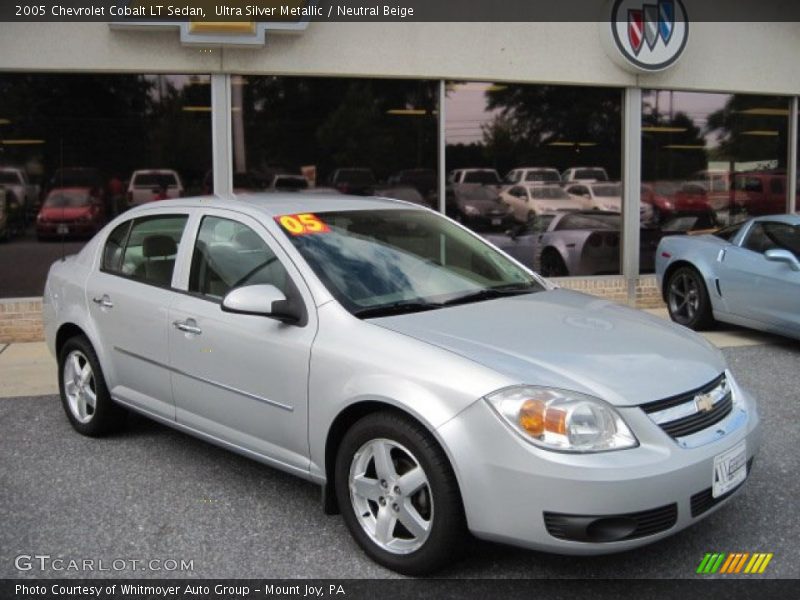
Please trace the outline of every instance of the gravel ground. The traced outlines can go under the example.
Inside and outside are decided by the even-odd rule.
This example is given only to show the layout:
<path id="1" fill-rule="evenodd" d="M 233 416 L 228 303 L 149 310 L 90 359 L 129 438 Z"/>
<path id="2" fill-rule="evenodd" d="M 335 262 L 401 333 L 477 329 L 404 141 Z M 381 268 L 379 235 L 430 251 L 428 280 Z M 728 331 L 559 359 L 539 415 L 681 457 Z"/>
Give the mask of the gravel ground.
<path id="1" fill-rule="evenodd" d="M 270 578 L 299 577 L 330 578 L 397 577 L 368 560 L 352 541 L 339 517 L 324 516 L 320 508 L 318 487 L 136 416 L 126 431 L 116 436 L 98 440 L 81 437 L 71 430 L 56 396 L 0 400 L 0 577 L 84 577 L 92 573 L 17 571 L 13 561 L 18 554 L 48 554 L 55 557 L 82 559 L 194 560 L 192 572 L 126 571 L 104 575 L 147 577 L 184 576 L 211 578 L 248 577 Z M 698 525 L 668 539 L 632 552 L 592 558 L 561 557 L 476 541 L 468 549 L 466 558 L 442 574 L 446 578 L 558 578 L 567 577 L 606 578 L 691 578 L 705 551 L 776 553 L 764 577 L 800 578 L 800 522 L 798 473 L 800 438 L 795 409 L 800 383 L 800 343 L 726 349 L 725 353 L 738 380 L 758 397 L 764 425 L 764 444 L 748 483 L 736 499 Z"/>

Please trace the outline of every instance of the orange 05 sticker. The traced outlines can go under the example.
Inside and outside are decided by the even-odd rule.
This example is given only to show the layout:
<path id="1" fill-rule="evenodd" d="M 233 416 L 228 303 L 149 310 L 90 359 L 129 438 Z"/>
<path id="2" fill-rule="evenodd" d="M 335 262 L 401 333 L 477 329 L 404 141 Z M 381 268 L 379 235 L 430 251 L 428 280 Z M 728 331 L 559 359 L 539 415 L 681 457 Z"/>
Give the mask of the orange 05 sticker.
<path id="1" fill-rule="evenodd" d="M 325 233 L 330 231 L 329 227 L 315 215 L 311 213 L 302 213 L 304 214 L 284 215 L 276 218 L 279 224 L 289 233 L 294 236 L 316 233 Z"/>

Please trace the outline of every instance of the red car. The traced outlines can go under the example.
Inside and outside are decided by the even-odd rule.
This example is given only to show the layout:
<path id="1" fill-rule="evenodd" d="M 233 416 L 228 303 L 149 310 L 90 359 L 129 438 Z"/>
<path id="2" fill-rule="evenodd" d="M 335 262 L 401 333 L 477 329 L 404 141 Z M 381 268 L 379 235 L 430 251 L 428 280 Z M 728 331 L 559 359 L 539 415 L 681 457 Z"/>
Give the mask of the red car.
<path id="1" fill-rule="evenodd" d="M 733 207 L 735 211 L 750 216 L 780 214 L 786 213 L 786 182 L 787 178 L 785 172 L 765 171 L 748 172 L 738 173 L 734 176 Z M 798 210 L 798 196 L 795 200 L 795 210 Z"/>
<path id="2" fill-rule="evenodd" d="M 105 209 L 101 200 L 92 194 L 91 188 L 57 188 L 50 191 L 36 219 L 36 231 L 38 239 L 69 237 L 90 237 L 102 228 L 105 222 Z"/>
<path id="3" fill-rule="evenodd" d="M 651 183 L 643 183 L 641 190 L 641 202 L 653 205 L 654 221 L 661 222 L 673 217 L 682 215 L 705 216 L 713 215 L 713 211 L 709 201 L 707 190 L 700 184 L 689 182 L 658 181 Z"/>

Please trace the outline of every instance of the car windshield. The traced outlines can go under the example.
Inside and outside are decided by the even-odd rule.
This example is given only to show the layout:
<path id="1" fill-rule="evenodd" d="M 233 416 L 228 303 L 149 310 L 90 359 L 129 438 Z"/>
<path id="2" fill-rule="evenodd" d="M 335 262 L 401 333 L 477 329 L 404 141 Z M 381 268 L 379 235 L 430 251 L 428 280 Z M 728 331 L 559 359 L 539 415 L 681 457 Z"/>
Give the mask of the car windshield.
<path id="1" fill-rule="evenodd" d="M 45 201 L 44 206 L 57 208 L 66 207 L 79 207 L 88 205 L 90 201 L 89 195 L 84 191 L 58 191 L 50 194 Z"/>
<path id="2" fill-rule="evenodd" d="M 583 180 L 587 180 L 591 179 L 601 181 L 605 181 L 608 179 L 605 172 L 601 169 L 577 169 L 574 174 L 574 179 Z"/>
<path id="3" fill-rule="evenodd" d="M 525 177 L 525 181 L 530 182 L 556 182 L 560 181 L 560 176 L 557 171 L 542 170 L 540 171 L 528 171 Z"/>
<path id="4" fill-rule="evenodd" d="M 448 220 L 432 212 L 417 210 L 387 210 L 326 212 L 310 217 L 317 220 L 316 233 L 297 225 L 297 217 L 289 216 L 277 219 L 286 235 L 331 293 L 348 310 L 359 317 L 382 316 L 439 308 L 451 304 L 484 300 L 509 294 L 538 292 L 544 289 L 535 277 L 471 234 Z"/>
<path id="5" fill-rule="evenodd" d="M 167 186 L 177 186 L 177 181 L 174 174 L 166 172 L 155 172 L 151 173 L 140 173 L 135 176 L 133 184 L 136 187 L 158 187 L 162 185 Z"/>
<path id="6" fill-rule="evenodd" d="M 495 184 L 500 184 L 500 179 L 498 175 L 495 171 L 487 170 L 483 170 L 481 171 L 469 171 L 464 174 L 463 183 Z"/>
<path id="7" fill-rule="evenodd" d="M 13 171 L 0 171 L 0 185 L 7 184 L 19 184 L 20 182 L 19 177 L 17 173 Z"/>
<path id="8" fill-rule="evenodd" d="M 592 187 L 595 197 L 612 197 L 617 198 L 621 196 L 621 185 L 596 185 Z"/>
<path id="9" fill-rule="evenodd" d="M 531 195 L 536 199 L 570 199 L 569 194 L 560 187 L 556 186 L 536 186 L 531 189 Z"/>

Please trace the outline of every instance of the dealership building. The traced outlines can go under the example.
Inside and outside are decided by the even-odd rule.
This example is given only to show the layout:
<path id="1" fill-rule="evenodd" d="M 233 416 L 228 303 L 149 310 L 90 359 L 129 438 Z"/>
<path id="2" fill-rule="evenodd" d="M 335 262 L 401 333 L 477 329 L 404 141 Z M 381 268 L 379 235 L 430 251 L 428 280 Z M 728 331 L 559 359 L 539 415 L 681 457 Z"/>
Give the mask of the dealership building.
<path id="1" fill-rule="evenodd" d="M 106 220 L 130 199 L 136 170 L 175 170 L 181 194 L 228 193 L 275 187 L 276 174 L 303 175 L 310 187 L 352 192 L 360 182 L 376 193 L 424 203 L 460 219 L 478 232 L 508 237 L 502 245 L 564 285 L 644 308 L 661 304 L 653 273 L 655 246 L 663 234 L 685 234 L 735 223 L 749 216 L 797 211 L 798 119 L 800 22 L 694 22 L 691 0 L 655 3 L 628 0 L 599 4 L 597 21 L 573 22 L 205 22 L 5 22 L 0 25 L 0 181 L 26 209 L 25 223 L 0 245 L 0 342 L 41 339 L 41 296 L 48 262 L 86 242 L 63 235 L 60 241 L 36 241 L 37 209 L 79 167 L 94 173 Z M 563 188 L 598 215 L 583 215 L 586 239 L 556 250 L 536 246 L 548 224 L 547 216 L 531 211 L 528 227 L 507 235 L 508 223 L 481 213 L 479 194 L 525 188 L 527 172 L 504 180 L 511 171 L 570 173 L 570 182 L 536 184 Z M 24 170 L 27 188 L 11 185 L 12 169 Z M 476 175 L 473 188 L 448 179 L 448 174 L 463 169 L 465 185 Z M 156 178 L 144 184 L 152 188 L 173 186 Z M 505 181 L 491 182 L 491 169 Z"/>

